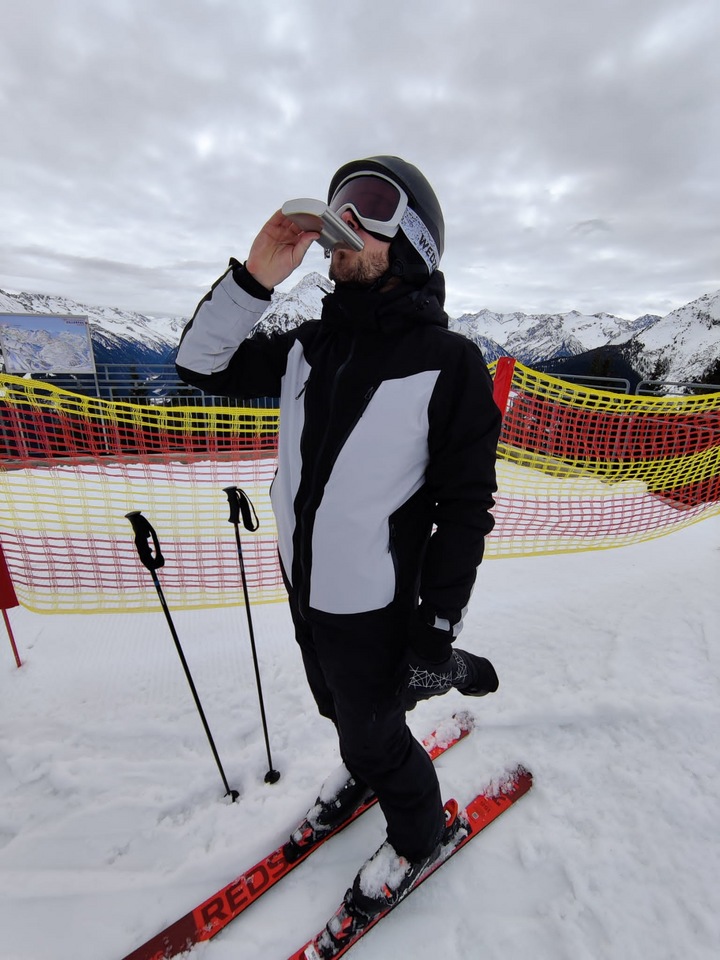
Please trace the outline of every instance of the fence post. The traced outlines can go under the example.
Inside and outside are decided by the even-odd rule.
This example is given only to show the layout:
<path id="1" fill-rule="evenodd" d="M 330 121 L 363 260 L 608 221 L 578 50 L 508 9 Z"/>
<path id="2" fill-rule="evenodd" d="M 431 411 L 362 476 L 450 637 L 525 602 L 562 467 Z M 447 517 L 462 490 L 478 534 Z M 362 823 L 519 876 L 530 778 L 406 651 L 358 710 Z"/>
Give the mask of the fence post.
<path id="1" fill-rule="evenodd" d="M 18 668 L 22 666 L 7 611 L 8 609 L 19 605 L 5 557 L 3 551 L 2 544 L 0 544 L 0 607 L 6 627 L 17 666 Z"/>
<path id="2" fill-rule="evenodd" d="M 506 411 L 513 377 L 516 363 L 516 358 L 506 356 L 500 357 L 497 361 L 493 387 L 493 395 L 495 402 L 503 415 Z"/>

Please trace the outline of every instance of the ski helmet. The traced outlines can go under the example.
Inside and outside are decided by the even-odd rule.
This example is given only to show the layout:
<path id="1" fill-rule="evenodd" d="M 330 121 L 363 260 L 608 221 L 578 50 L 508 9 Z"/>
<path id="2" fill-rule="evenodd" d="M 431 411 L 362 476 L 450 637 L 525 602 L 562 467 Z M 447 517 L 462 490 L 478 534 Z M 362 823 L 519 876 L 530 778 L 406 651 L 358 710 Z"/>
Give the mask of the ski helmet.
<path id="1" fill-rule="evenodd" d="M 341 167 L 332 178 L 328 194 L 328 204 L 333 206 L 333 199 L 344 200 L 341 192 L 347 183 L 366 174 L 386 180 L 400 188 L 399 207 L 380 218 L 389 221 L 394 233 L 377 229 L 377 214 L 373 213 L 366 227 L 370 233 L 378 233 L 384 239 L 391 239 L 390 254 L 390 274 L 400 276 L 413 283 L 424 282 L 438 266 L 444 249 L 444 220 L 438 199 L 426 178 L 415 166 L 398 157 L 382 155 L 349 162 Z M 348 196 L 349 202 L 335 204 L 340 210 L 352 208 L 360 221 L 368 220 Z"/>

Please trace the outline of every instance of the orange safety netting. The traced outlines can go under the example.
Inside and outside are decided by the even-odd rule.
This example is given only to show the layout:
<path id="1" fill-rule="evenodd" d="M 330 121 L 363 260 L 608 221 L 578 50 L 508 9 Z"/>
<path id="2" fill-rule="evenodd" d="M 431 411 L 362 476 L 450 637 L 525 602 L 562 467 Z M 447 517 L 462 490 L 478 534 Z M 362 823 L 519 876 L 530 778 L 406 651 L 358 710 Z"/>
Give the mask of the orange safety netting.
<path id="1" fill-rule="evenodd" d="M 24 606 L 40 612 L 81 612 L 157 610 L 157 598 L 149 572 L 139 562 L 126 512 L 140 509 L 157 531 L 166 564 L 158 573 L 171 606 L 178 609 L 242 603 L 237 549 L 224 487 L 234 485 L 246 490 L 261 520 L 257 533 L 240 532 L 251 600 L 270 603 L 284 597 L 268 490 L 275 468 L 278 411 L 227 407 L 144 406 L 79 396 L 36 381 L 0 376 L 0 539 L 17 597 Z M 498 467 L 496 527 L 487 542 L 486 557 L 512 557 L 615 547 L 665 534 L 720 511 L 720 392 L 699 397 L 633 397 L 572 385 L 502 359 L 495 375 L 496 399 L 505 412 Z"/>

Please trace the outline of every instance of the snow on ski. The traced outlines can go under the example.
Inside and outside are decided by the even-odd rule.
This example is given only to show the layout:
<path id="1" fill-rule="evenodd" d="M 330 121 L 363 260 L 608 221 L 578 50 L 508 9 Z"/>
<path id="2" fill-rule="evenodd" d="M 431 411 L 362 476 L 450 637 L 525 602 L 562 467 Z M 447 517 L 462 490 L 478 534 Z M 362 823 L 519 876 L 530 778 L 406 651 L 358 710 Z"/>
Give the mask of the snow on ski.
<path id="1" fill-rule="evenodd" d="M 443 849 L 440 858 L 429 867 L 405 896 L 397 903 L 402 903 L 413 891 L 458 851 L 529 790 L 532 785 L 532 774 L 523 767 L 519 766 L 510 774 L 501 780 L 499 784 L 480 793 L 462 810 L 457 813 L 458 828 L 452 839 Z M 399 904 L 394 904 L 369 920 L 363 921 L 348 908 L 347 901 L 343 900 L 338 909 L 323 930 L 291 956 L 288 960 L 335 960 L 343 955 L 360 939 Z M 329 929 L 333 930 L 335 937 L 329 933 Z"/>
<path id="2" fill-rule="evenodd" d="M 355 820 L 376 803 L 376 797 L 371 797 L 332 832 L 311 846 L 296 860 L 289 862 L 285 858 L 282 845 L 258 863 L 229 883 L 208 899 L 126 956 L 123 960 L 167 960 L 187 950 L 195 944 L 212 938 L 260 897 L 328 840 Z M 467 736 L 474 727 L 474 717 L 468 712 L 459 712 L 442 723 L 421 742 L 433 761 Z"/>

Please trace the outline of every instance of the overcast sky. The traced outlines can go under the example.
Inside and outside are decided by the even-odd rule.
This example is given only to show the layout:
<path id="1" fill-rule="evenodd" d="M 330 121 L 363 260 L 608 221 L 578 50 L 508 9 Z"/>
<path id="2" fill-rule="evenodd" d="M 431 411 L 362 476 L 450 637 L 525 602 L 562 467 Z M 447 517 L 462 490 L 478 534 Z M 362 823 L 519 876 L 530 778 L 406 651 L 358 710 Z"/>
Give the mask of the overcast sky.
<path id="1" fill-rule="evenodd" d="M 187 315 L 233 254 L 243 260 L 256 231 L 287 198 L 325 197 L 330 176 L 347 160 L 382 153 L 398 154 L 420 167 L 437 190 L 446 218 L 445 270 L 450 315 L 487 308 L 503 312 L 607 311 L 626 317 L 667 311 L 720 287 L 720 0 L 361 0 L 61 0 L 5 0 L 0 10 L 0 288 L 66 295 L 81 302 L 126 307 L 142 312 Z M 317 243 L 291 282 L 312 270 L 327 271 Z"/>

